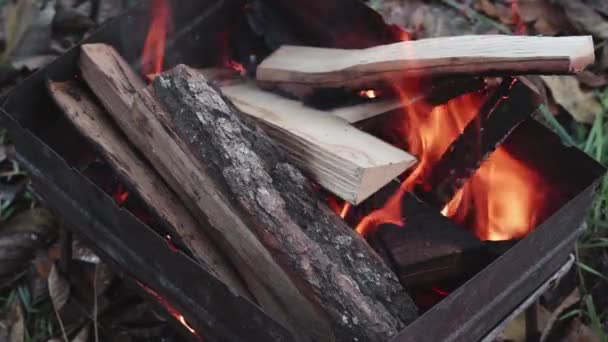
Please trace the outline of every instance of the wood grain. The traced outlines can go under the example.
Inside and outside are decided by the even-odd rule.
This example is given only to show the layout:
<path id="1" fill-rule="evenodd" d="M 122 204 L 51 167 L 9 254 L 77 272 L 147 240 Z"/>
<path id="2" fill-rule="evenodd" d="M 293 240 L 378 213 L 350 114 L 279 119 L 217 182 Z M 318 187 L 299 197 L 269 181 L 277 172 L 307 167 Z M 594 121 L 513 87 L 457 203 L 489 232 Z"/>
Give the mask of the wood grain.
<path id="1" fill-rule="evenodd" d="M 221 91 L 240 110 L 260 121 L 267 128 L 269 133 L 281 148 L 285 150 L 292 163 L 302 169 L 323 187 L 345 200 L 354 204 L 360 203 L 417 162 L 413 156 L 351 126 L 348 121 L 338 117 L 339 113 L 326 112 L 307 107 L 300 103 L 260 89 L 251 83 L 244 82 L 221 87 Z M 367 113 L 366 108 L 362 108 L 362 113 Z"/>
<path id="2" fill-rule="evenodd" d="M 257 67 L 257 80 L 264 82 L 281 82 L 293 84 L 303 84 L 327 87 L 351 86 L 355 84 L 363 84 L 380 80 L 442 75 L 466 75 L 529 74 L 533 73 L 550 74 L 574 73 L 582 70 L 595 60 L 593 38 L 589 36 L 561 37 L 546 37 L 483 35 L 434 38 L 402 42 L 355 50 L 320 48 L 297 46 L 282 46 Z"/>

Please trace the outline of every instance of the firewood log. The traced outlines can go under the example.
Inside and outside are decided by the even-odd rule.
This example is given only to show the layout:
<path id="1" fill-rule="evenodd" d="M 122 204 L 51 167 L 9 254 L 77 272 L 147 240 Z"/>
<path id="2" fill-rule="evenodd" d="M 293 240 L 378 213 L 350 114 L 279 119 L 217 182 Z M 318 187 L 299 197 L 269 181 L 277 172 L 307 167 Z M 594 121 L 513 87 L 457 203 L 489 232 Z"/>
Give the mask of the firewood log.
<path id="1" fill-rule="evenodd" d="M 366 243 L 321 201 L 301 173 L 288 163 L 261 128 L 231 106 L 208 85 L 199 73 L 182 65 L 155 79 L 154 89 L 145 89 L 139 93 L 130 114 L 107 108 L 116 121 L 175 191 L 197 216 L 207 222 L 207 228 L 234 261 L 260 305 L 274 318 L 292 331 L 299 341 L 323 340 L 350 341 L 357 339 L 373 341 L 386 340 L 416 317 L 416 308 L 391 271 Z M 128 67 L 109 46 L 83 46 L 80 65 L 86 80 L 105 105 L 119 101 L 128 107 L 132 100 L 126 94 L 134 94 L 134 86 L 116 88 L 129 82 L 123 77 Z"/>
<path id="2" fill-rule="evenodd" d="M 304 171 L 323 187 L 345 200 L 354 204 L 360 203 L 417 162 L 413 156 L 351 126 L 348 121 L 338 117 L 339 112 L 335 113 L 322 111 L 305 106 L 300 103 L 260 89 L 251 83 L 244 82 L 239 84 L 232 84 L 221 87 L 222 93 L 242 112 L 256 119 L 266 127 L 268 133 L 287 154 L 289 161 Z"/>
<path id="3" fill-rule="evenodd" d="M 128 141 L 119 131 L 105 111 L 95 102 L 90 93 L 85 90 L 75 81 L 65 82 L 48 82 L 48 88 L 54 100 L 74 126 L 90 141 L 95 145 L 117 173 L 122 177 L 160 220 L 180 237 L 201 266 L 226 284 L 237 294 L 250 299 L 250 294 L 228 260 L 219 251 L 189 212 L 184 208 L 181 202 L 152 168 L 137 153 L 131 146 Z"/>
<path id="4" fill-rule="evenodd" d="M 549 74 L 571 73 L 581 71 L 594 61 L 594 46 L 591 36 L 569 37 L 542 37 L 486 35 L 432 38 L 414 41 L 407 41 L 357 50 L 334 49 L 297 46 L 282 46 L 260 64 L 257 69 L 257 80 L 267 82 L 311 85 L 318 87 L 360 86 L 380 80 L 442 75 L 503 75 L 540 73 Z"/>

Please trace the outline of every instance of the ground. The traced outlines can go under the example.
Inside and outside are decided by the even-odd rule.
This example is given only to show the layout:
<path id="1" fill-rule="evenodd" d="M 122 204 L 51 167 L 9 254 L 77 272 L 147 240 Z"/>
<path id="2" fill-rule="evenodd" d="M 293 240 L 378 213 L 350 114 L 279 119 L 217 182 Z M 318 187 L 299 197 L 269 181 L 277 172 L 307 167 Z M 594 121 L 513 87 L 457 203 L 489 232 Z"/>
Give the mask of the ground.
<path id="1" fill-rule="evenodd" d="M 64 277 L 60 271 L 58 233 L 61 229 L 61 218 L 56 218 L 36 202 L 30 191 L 27 175 L 14 160 L 14 152 L 6 133 L 1 131 L 0 140 L 0 340 L 23 341 L 69 340 L 74 341 L 101 340 L 124 341 L 177 341 L 174 331 L 142 300 L 113 276 L 107 265 L 79 241 L 75 240 L 74 259 L 70 265 L 70 277 Z M 603 164 L 608 163 L 608 127 L 605 122 L 608 99 L 608 0 L 369 0 L 369 4 L 383 14 L 388 21 L 405 27 L 413 38 L 468 34 L 486 34 L 490 33 L 544 35 L 593 35 L 596 46 L 596 63 L 588 70 L 576 76 L 543 77 L 541 81 L 546 92 L 546 102 L 538 112 L 538 118 L 561 136 L 565 143 L 576 146 Z M 98 0 L 100 5 L 97 11 L 90 0 L 0 0 L 0 39 L 2 51 L 0 58 L 0 92 L 2 96 L 27 75 L 55 58 L 93 29 L 132 3 L 126 0 Z M 587 219 L 588 230 L 576 245 L 576 267 L 560 286 L 545 295 L 540 311 L 540 327 L 549 341 L 608 341 L 608 182 L 604 181 Z M 500 337 L 505 340 L 522 340 L 522 320 L 518 318 Z M 91 20 L 91 11 L 97 12 Z"/>

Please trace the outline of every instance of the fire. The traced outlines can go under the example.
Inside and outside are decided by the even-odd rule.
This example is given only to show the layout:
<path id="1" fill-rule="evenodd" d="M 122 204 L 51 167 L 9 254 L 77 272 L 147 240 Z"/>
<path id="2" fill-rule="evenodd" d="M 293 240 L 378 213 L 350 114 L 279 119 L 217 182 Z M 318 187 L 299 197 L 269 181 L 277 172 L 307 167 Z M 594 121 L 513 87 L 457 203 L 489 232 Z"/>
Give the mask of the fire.
<path id="1" fill-rule="evenodd" d="M 406 106 L 405 110 L 394 122 L 389 124 L 403 140 L 399 145 L 407 149 L 411 153 L 419 157 L 419 162 L 415 168 L 405 179 L 398 190 L 386 203 L 384 207 L 363 218 L 356 228 L 359 233 L 365 235 L 371 230 L 384 223 L 390 223 L 398 225 L 404 225 L 401 213 L 401 199 L 405 193 L 411 191 L 421 178 L 441 156 L 449 146 L 463 130 L 467 123 L 474 118 L 481 103 L 481 98 L 476 94 L 468 94 L 454 99 L 445 104 L 433 108 L 423 103 L 417 102 Z M 403 88 L 397 89 L 404 103 L 409 103 L 412 96 Z"/>
<path id="2" fill-rule="evenodd" d="M 246 75 L 247 72 L 244 66 L 241 64 L 231 59 L 230 59 L 225 62 L 225 66 L 228 68 L 233 70 L 237 72 L 242 76 Z"/>
<path id="3" fill-rule="evenodd" d="M 543 197 L 548 191 L 547 186 L 536 172 L 514 157 L 505 148 L 499 148 L 489 157 L 442 211 L 444 215 L 469 228 L 482 240 L 505 240 L 522 237 L 535 227 L 539 218 L 538 211 L 542 209 Z M 399 136 L 403 141 L 390 141 L 402 147 L 419 158 L 419 162 L 413 170 L 405 176 L 399 188 L 380 209 L 375 210 L 361 220 L 355 229 L 364 236 L 384 223 L 407 226 L 406 218 L 402 217 L 402 198 L 404 194 L 413 190 L 415 186 L 423 186 L 422 180 L 451 144 L 472 120 L 477 120 L 477 113 L 485 98 L 479 92 L 460 96 L 443 105 L 433 107 L 419 101 L 407 106 L 395 121 L 387 124 L 387 136 Z M 401 86 L 397 89 L 404 103 L 409 103 L 413 93 L 407 90 L 413 87 Z"/>
<path id="4" fill-rule="evenodd" d="M 176 318 L 177 318 L 180 323 L 188 330 L 193 334 L 196 334 L 196 331 L 188 324 L 183 315 L 179 314 L 178 314 Z"/>
<path id="5" fill-rule="evenodd" d="M 186 320 L 184 316 L 165 298 L 158 293 L 141 282 L 136 279 L 136 283 L 145 291 L 151 296 L 157 300 L 168 312 L 172 316 L 178 321 L 191 333 L 198 338 L 199 341 L 203 341 L 203 339 L 192 327 Z"/>
<path id="6" fill-rule="evenodd" d="M 490 156 L 490 157 L 444 209 L 443 214 L 462 224 L 466 222 L 469 217 L 473 216 L 472 229 L 481 240 L 506 240 L 523 237 L 538 224 L 538 211 L 542 209 L 544 195 L 548 190 L 539 175 L 520 161 L 516 159 L 504 148 L 500 148 Z"/>
<path id="7" fill-rule="evenodd" d="M 359 96 L 364 98 L 373 99 L 377 98 L 379 95 L 380 94 L 376 91 L 372 89 L 368 89 L 370 90 L 362 90 L 359 92 Z"/>
<path id="8" fill-rule="evenodd" d="M 152 17 L 149 30 L 146 39 L 142 55 L 142 74 L 152 79 L 163 71 L 163 66 L 166 44 L 166 39 L 169 27 L 169 6 L 167 0 L 154 0 L 151 9 L 151 15 Z"/>
<path id="9" fill-rule="evenodd" d="M 116 203 L 120 206 L 121 206 L 128 200 L 129 196 L 129 192 L 125 190 L 123 185 L 119 183 L 116 188 L 113 194 L 113 197 Z"/>

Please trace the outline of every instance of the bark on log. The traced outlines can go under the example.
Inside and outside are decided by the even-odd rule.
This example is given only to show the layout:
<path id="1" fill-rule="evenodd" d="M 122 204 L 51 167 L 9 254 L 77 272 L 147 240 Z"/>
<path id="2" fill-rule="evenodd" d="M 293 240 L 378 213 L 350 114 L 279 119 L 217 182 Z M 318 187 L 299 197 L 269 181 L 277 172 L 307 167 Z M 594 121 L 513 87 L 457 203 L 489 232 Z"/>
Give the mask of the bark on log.
<path id="1" fill-rule="evenodd" d="M 287 164 L 262 130 L 238 113 L 215 92 L 196 71 L 181 66 L 155 80 L 155 90 L 145 89 L 137 97 L 131 116 L 108 107 L 115 119 L 197 217 L 208 222 L 206 226 L 235 262 L 257 300 L 270 315 L 290 329 L 300 341 L 330 340 L 344 341 L 357 339 L 375 341 L 385 340 L 415 318 L 416 308 L 393 274 L 372 249 L 321 201 L 298 170 Z M 130 103 L 129 95 L 134 87 L 123 77 L 129 68 L 110 47 L 84 47 L 80 62 L 86 79 L 105 105 L 117 102 Z M 154 97 L 161 99 L 162 108 Z"/>
<path id="2" fill-rule="evenodd" d="M 206 165 L 209 176 L 215 179 L 215 186 L 223 188 L 239 210 L 235 212 L 250 228 L 269 251 L 291 280 L 310 301 L 327 315 L 338 340 L 350 340 L 357 338 L 372 340 L 384 340 L 414 318 L 413 304 L 397 283 L 393 274 L 365 242 L 321 201 L 298 170 L 287 164 L 262 130 L 230 106 L 210 87 L 197 71 L 181 66 L 160 76 L 154 83 L 154 93 L 169 116 L 165 125 L 172 128 L 176 139 L 182 139 L 193 156 Z"/>
<path id="3" fill-rule="evenodd" d="M 165 226 L 173 230 L 183 241 L 199 264 L 231 288 L 233 292 L 251 300 L 250 294 L 231 264 L 219 251 L 200 226 L 160 177 L 132 148 L 128 141 L 111 121 L 107 114 L 94 100 L 90 94 L 73 81 L 66 82 L 48 82 L 48 88 L 53 98 L 69 120 L 86 138 L 94 144 L 113 168 L 131 188 L 159 218 Z"/>
<path id="4" fill-rule="evenodd" d="M 351 50 L 290 46 L 281 47 L 261 63 L 257 69 L 257 80 L 265 82 L 313 85 L 319 87 L 362 86 L 367 83 L 390 79 L 398 80 L 404 77 L 424 77 L 440 75 L 473 75 L 522 74 L 543 73 L 548 74 L 571 73 L 580 71 L 593 62 L 595 57 L 593 41 L 590 36 L 576 37 L 541 37 L 487 35 L 483 36 L 469 36 L 445 37 L 402 42 L 358 50 Z"/>

